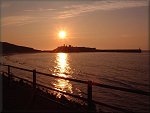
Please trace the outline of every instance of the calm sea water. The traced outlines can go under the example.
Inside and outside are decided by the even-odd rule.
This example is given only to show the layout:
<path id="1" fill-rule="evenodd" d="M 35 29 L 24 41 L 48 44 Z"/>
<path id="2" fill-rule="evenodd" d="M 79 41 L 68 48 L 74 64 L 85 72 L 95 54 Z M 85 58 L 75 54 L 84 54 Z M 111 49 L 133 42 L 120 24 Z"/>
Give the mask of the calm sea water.
<path id="1" fill-rule="evenodd" d="M 35 69 L 39 71 L 49 73 L 58 76 L 73 78 L 85 80 L 91 80 L 95 82 L 116 86 L 123 87 L 131 89 L 139 89 L 145 91 L 149 91 L 150 86 L 149 77 L 149 53 L 144 52 L 142 53 L 47 53 L 25 54 L 20 54 L 8 56 L 3 56 L 3 62 L 7 64 L 13 65 L 30 69 Z M 93 87 L 93 99 L 107 104 L 124 108 L 132 111 L 139 112 L 149 112 L 150 110 L 149 105 L 150 98 L 146 96 L 133 94 L 125 92 L 118 91 L 97 87 Z M 57 79 L 44 77 L 46 76 L 39 75 L 37 78 L 39 83 L 50 86 L 61 91 L 67 92 L 79 95 L 83 97 L 86 97 L 87 90 L 87 86 L 83 84 L 74 83 L 67 80 Z M 23 72 L 15 69 L 10 70 L 18 76 L 24 77 L 30 80 L 32 79 L 32 73 L 27 72 Z M 105 107 L 99 106 L 98 109 L 106 109 Z M 57 93 L 57 97 L 61 97 L 61 94 Z M 70 96 L 65 96 L 69 99 L 73 99 Z"/>

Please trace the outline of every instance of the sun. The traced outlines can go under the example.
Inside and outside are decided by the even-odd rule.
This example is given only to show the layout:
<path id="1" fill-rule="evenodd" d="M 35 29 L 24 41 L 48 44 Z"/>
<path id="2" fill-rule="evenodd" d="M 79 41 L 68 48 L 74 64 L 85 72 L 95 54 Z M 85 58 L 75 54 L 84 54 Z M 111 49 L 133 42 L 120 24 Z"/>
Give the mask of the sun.
<path id="1" fill-rule="evenodd" d="M 64 31 L 59 31 L 59 34 L 58 34 L 61 39 L 64 39 L 66 36 L 66 32 Z"/>

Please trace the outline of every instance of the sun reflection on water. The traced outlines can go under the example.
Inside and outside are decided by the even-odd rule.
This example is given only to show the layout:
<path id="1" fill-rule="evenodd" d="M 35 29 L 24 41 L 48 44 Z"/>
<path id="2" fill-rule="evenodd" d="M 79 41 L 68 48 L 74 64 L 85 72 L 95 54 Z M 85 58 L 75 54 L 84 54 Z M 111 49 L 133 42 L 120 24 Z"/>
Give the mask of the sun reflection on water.
<path id="1" fill-rule="evenodd" d="M 71 77 L 72 70 L 71 69 L 68 62 L 68 54 L 66 53 L 57 53 L 56 59 L 55 61 L 56 65 L 54 70 L 54 74 L 57 76 L 64 77 Z M 56 89 L 60 91 L 71 93 L 73 93 L 72 88 L 72 83 L 71 85 L 70 81 L 62 79 L 54 79 L 56 80 L 53 84 L 55 88 Z M 57 93 L 57 97 L 61 98 L 59 97 L 61 97 L 61 93 Z"/>

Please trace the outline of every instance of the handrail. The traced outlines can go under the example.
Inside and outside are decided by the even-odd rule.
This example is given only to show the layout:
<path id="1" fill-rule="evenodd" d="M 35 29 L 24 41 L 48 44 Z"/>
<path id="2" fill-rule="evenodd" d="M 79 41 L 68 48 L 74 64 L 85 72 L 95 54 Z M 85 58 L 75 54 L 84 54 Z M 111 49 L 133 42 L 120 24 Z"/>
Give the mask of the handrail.
<path id="1" fill-rule="evenodd" d="M 39 84 L 37 83 L 36 85 L 41 87 L 55 91 L 68 95 L 73 97 L 76 98 L 80 99 L 84 101 L 88 101 L 86 98 L 75 95 L 65 92 L 51 88 L 44 85 Z M 132 112 L 125 109 L 116 107 L 116 106 L 109 105 L 102 102 L 97 102 L 99 101 L 92 100 L 92 102 L 94 102 L 96 104 L 102 105 L 106 107 L 108 107 L 119 111 L 130 112 Z M 18 79 L 20 79 L 24 81 L 28 82 L 32 84 L 32 82 L 26 79 L 24 79 L 20 77 L 14 75 L 12 76 Z M 7 74 L 9 73 L 6 72 L 2 72 Z"/>
<path id="2" fill-rule="evenodd" d="M 13 75 L 13 77 L 17 78 L 18 79 L 22 79 L 24 81 L 28 82 L 32 84 L 32 81 L 30 81 L 26 79 Z M 6 72 L 0 71 L 7 74 L 8 76 L 8 73 Z"/>
<path id="3" fill-rule="evenodd" d="M 78 98 L 82 100 L 87 101 L 87 99 L 86 98 L 75 95 L 65 92 L 55 89 L 52 88 L 44 85 L 42 85 L 38 83 L 36 83 L 36 85 L 41 87 L 55 91 L 68 95 L 73 97 Z M 21 79 L 27 82 L 32 83 L 32 82 L 26 79 L 24 79 L 20 77 L 13 75 L 15 78 Z M 8 74 L 8 73 L 7 72 L 7 74 Z"/>
<path id="4" fill-rule="evenodd" d="M 37 86 L 38 86 L 48 89 L 62 93 L 73 97 L 76 98 L 80 99 L 84 101 L 88 101 L 86 98 L 75 95 L 65 92 L 51 88 L 44 85 L 38 84 L 37 82 Z M 105 106 L 106 107 L 108 107 L 116 110 L 130 112 L 128 110 L 121 108 L 120 108 L 110 105 L 100 102 L 93 100 L 94 103 Z M 15 78 L 21 79 L 27 82 L 32 83 L 31 81 L 27 80 L 17 76 L 13 75 Z M 4 73 L 9 74 L 7 72 Z"/>
<path id="5" fill-rule="evenodd" d="M 92 82 L 92 85 L 99 86 L 100 87 L 112 89 L 126 92 L 134 93 L 144 95 L 150 96 L 150 92 L 142 91 L 144 90 L 134 89 L 136 90 L 132 89 L 129 89 L 121 87 L 112 86 L 98 83 L 94 82 Z"/>
<path id="6" fill-rule="evenodd" d="M 10 67 L 13 68 L 19 69 L 21 70 L 28 71 L 33 73 L 33 80 L 32 82 L 28 80 L 24 79 L 20 77 L 19 77 L 12 75 L 15 77 L 19 79 L 21 79 L 28 82 L 33 84 L 33 87 L 35 90 L 36 86 L 36 85 L 42 87 L 46 88 L 47 89 L 53 90 L 67 95 L 80 99 L 88 102 L 88 106 L 89 108 L 92 104 L 93 103 L 105 106 L 116 110 L 128 112 L 129 111 L 122 108 L 119 108 L 114 106 L 108 105 L 104 103 L 99 102 L 94 100 L 92 100 L 92 86 L 96 86 L 100 87 L 107 88 L 111 89 L 116 90 L 127 92 L 139 94 L 147 96 L 150 96 L 150 92 L 148 92 L 140 90 L 129 89 L 121 87 L 112 86 L 104 84 L 101 84 L 96 82 L 81 80 L 71 78 L 67 78 L 63 77 L 55 76 L 54 75 L 41 72 L 35 71 L 37 70 L 33 70 L 17 67 L 16 66 L 1 64 L 0 62 L 0 65 L 7 66 L 8 68 L 8 73 L 6 72 L 9 76 L 10 74 L 10 78 L 12 76 L 10 72 Z M 80 83 L 87 84 L 88 86 L 88 98 L 81 97 L 77 95 L 75 95 L 65 92 L 51 88 L 44 85 L 43 85 L 36 83 L 36 74 L 40 74 L 51 77 L 62 79 L 68 80 Z"/>
<path id="7" fill-rule="evenodd" d="M 86 98 L 75 95 L 65 92 L 51 88 L 47 86 L 43 85 L 37 83 L 37 86 L 43 87 L 47 89 L 48 89 L 62 93 L 73 97 L 76 98 L 86 101 L 88 100 Z"/>
<path id="8" fill-rule="evenodd" d="M 88 82 L 84 80 L 81 80 L 69 78 L 57 76 L 54 76 L 54 75 L 41 72 L 36 71 L 37 74 L 41 74 L 47 76 L 57 78 L 68 80 L 81 83 L 88 84 Z M 13 68 L 14 68 L 26 71 L 33 72 L 33 70 L 29 69 L 22 68 L 10 65 L 0 64 L 4 66 L 9 66 Z"/>
<path id="9" fill-rule="evenodd" d="M 112 86 L 104 84 L 102 84 L 95 82 L 92 81 L 92 85 L 95 86 L 99 86 L 100 87 L 112 89 L 122 91 L 133 93 L 144 95 L 150 96 L 150 92 L 142 91 L 144 90 L 134 89 L 129 89 L 121 87 Z M 88 84 L 88 81 L 75 79 L 71 78 L 69 78 L 57 76 L 50 74 L 45 73 L 36 71 L 37 74 L 41 74 L 47 76 L 56 78 L 68 80 L 81 83 Z M 10 67 L 22 70 L 26 71 L 33 72 L 33 70 L 22 68 L 10 65 L 3 65 L 6 66 L 10 66 Z"/>
<path id="10" fill-rule="evenodd" d="M 47 76 L 56 78 L 68 80 L 81 83 L 88 84 L 88 81 L 75 79 L 63 77 L 58 76 L 54 76 L 54 75 L 41 72 L 36 71 L 37 74 L 41 74 Z"/>
<path id="11" fill-rule="evenodd" d="M 18 69 L 26 71 L 33 72 L 33 70 L 29 69 L 22 68 L 10 65 L 2 64 L 0 62 L 0 65 L 7 66 Z"/>

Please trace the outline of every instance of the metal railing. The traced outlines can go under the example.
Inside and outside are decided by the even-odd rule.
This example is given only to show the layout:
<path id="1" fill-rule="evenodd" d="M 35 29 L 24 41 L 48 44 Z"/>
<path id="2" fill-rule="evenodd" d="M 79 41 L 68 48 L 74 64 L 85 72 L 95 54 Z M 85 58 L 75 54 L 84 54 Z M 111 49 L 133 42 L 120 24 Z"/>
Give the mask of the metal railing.
<path id="1" fill-rule="evenodd" d="M 92 110 L 93 108 L 93 104 L 97 104 L 100 105 L 116 110 L 126 112 L 132 112 L 130 111 L 129 111 L 123 108 L 121 108 L 114 106 L 110 105 L 97 101 L 93 100 L 92 97 L 92 86 L 96 86 L 104 88 L 117 90 L 125 92 L 133 93 L 147 96 L 150 96 L 150 92 L 145 92 L 147 91 L 129 89 L 120 87 L 112 86 L 98 83 L 91 81 L 80 80 L 71 78 L 67 78 L 58 76 L 54 76 L 54 75 L 41 72 L 36 71 L 35 69 L 33 70 L 22 68 L 10 65 L 0 64 L 0 65 L 5 66 L 6 66 L 8 70 L 4 73 L 7 73 L 9 78 L 14 77 L 19 78 L 17 79 L 21 79 L 32 84 L 33 88 L 34 91 L 36 88 L 36 86 L 38 86 L 51 90 L 59 92 L 66 95 L 72 96 L 72 97 L 80 99 L 86 102 L 88 106 L 88 110 Z M 55 89 L 52 88 L 47 86 L 36 83 L 37 79 L 36 81 L 36 76 L 37 74 L 46 75 L 44 76 L 52 77 L 60 79 L 68 80 L 70 81 L 86 84 L 87 86 L 87 98 L 78 96 L 79 95 L 76 95 L 65 92 Z M 13 68 L 26 71 L 34 73 L 32 74 L 33 78 L 32 82 L 26 79 L 24 79 L 22 78 L 11 74 L 10 68 Z"/>

